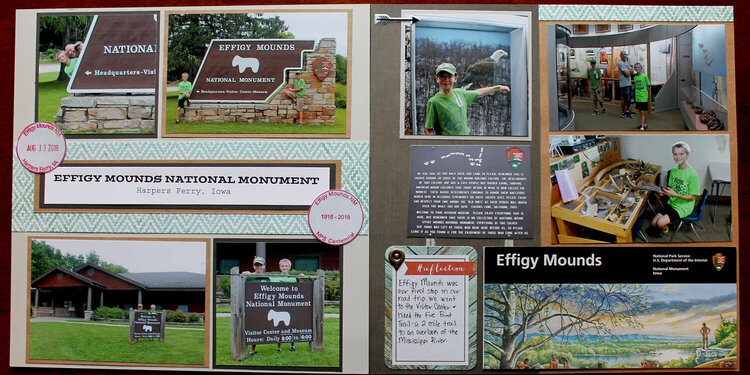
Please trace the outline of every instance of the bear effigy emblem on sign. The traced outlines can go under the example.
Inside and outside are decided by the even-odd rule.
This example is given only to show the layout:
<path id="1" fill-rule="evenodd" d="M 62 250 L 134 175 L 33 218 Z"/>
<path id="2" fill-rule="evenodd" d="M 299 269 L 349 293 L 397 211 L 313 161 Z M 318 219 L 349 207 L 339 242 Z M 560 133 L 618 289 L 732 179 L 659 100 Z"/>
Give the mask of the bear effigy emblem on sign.
<path id="1" fill-rule="evenodd" d="M 315 75 L 318 79 L 322 81 L 329 75 L 332 64 L 327 58 L 323 57 L 318 57 L 313 62 L 313 71 Z"/>

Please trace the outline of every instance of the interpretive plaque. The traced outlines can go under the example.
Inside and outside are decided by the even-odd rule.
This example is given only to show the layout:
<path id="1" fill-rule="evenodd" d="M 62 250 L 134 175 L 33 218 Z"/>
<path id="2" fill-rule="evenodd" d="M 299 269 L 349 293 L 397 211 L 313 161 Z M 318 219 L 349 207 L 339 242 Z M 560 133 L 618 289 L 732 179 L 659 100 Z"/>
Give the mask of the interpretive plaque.
<path id="1" fill-rule="evenodd" d="M 143 14 L 102 14 L 94 17 L 81 54 L 68 86 L 68 93 L 155 93 L 158 51 L 157 37 L 158 29 L 158 16 L 155 12 Z"/>
<path id="2" fill-rule="evenodd" d="M 288 70 L 303 68 L 303 52 L 313 52 L 315 40 L 269 39 L 214 39 L 209 46 L 195 80 L 191 97 L 192 102 L 267 102 L 285 83 L 286 75 Z"/>
<path id="3" fill-rule="evenodd" d="M 489 238 L 531 238 L 533 222 L 531 212 L 531 182 L 529 154 L 530 146 L 412 146 L 410 170 L 410 197 L 408 227 L 408 237 Z"/>
<path id="4" fill-rule="evenodd" d="M 258 344 L 296 342 L 313 342 L 313 283 L 250 282 L 245 282 L 245 328 L 244 335 L 246 344 Z"/>

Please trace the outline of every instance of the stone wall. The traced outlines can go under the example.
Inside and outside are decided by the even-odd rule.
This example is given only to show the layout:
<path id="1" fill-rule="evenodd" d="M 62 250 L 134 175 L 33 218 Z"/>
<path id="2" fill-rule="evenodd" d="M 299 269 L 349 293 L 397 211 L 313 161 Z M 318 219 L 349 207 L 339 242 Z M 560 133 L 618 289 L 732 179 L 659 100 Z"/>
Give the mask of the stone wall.
<path id="1" fill-rule="evenodd" d="M 335 87 L 336 65 L 335 51 L 336 45 L 335 39 L 321 39 L 315 51 L 305 55 L 304 68 L 298 72 L 299 76 L 305 80 L 307 97 L 299 99 L 302 104 L 303 122 L 307 124 L 335 124 Z M 182 121 L 199 122 L 258 122 L 293 123 L 298 117 L 298 111 L 290 99 L 280 91 L 267 103 L 192 103 L 187 107 Z M 313 61 L 320 57 L 325 57 L 332 65 L 328 76 L 322 81 L 317 78 L 313 71 Z M 285 82 L 289 82 L 288 76 Z"/>
<path id="2" fill-rule="evenodd" d="M 55 125 L 64 131 L 76 132 L 107 133 L 130 133 L 153 132 L 155 128 L 154 116 L 155 99 L 154 95 L 134 95 L 130 96 L 124 95 L 120 96 L 112 95 L 72 95 L 61 99 L 61 107 L 54 119 Z"/>
<path id="3" fill-rule="evenodd" d="M 75 311 L 69 311 L 68 308 L 62 307 L 55 308 L 47 306 L 43 307 L 41 306 L 33 309 L 33 313 L 35 317 L 75 317 Z"/>

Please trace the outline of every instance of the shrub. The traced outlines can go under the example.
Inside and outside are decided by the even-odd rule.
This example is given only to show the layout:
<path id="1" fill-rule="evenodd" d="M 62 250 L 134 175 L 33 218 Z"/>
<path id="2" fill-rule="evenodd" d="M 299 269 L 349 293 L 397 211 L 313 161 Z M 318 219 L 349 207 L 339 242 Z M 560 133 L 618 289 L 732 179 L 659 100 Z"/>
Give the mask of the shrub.
<path id="1" fill-rule="evenodd" d="M 335 92 L 334 90 L 335 98 L 335 106 L 338 108 L 346 108 L 347 102 L 347 90 L 346 86 L 338 83 L 336 83 L 335 86 Z"/>
<path id="2" fill-rule="evenodd" d="M 188 320 L 188 316 L 183 311 L 179 310 L 167 310 L 166 315 L 166 321 L 171 322 L 187 322 Z"/>
<path id="3" fill-rule="evenodd" d="M 124 319 L 126 316 L 126 311 L 118 307 L 112 307 L 100 306 L 95 309 L 94 314 L 94 319 Z"/>
<path id="4" fill-rule="evenodd" d="M 341 293 L 340 288 L 340 271 L 327 271 L 325 281 L 325 300 L 340 300 Z"/>
<path id="5" fill-rule="evenodd" d="M 192 313 L 188 315 L 187 320 L 190 322 L 200 322 L 200 315 L 196 313 Z"/>
<path id="6" fill-rule="evenodd" d="M 220 282 L 219 287 L 222 291 L 224 296 L 224 298 L 230 298 L 231 296 L 231 288 L 230 277 L 225 275 L 220 277 Z"/>

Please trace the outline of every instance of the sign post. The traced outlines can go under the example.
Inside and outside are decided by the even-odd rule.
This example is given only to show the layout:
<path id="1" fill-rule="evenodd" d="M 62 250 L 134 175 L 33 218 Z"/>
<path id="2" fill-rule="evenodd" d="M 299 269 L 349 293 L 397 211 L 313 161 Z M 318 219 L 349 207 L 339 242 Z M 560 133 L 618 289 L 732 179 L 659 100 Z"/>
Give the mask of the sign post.
<path id="1" fill-rule="evenodd" d="M 161 342 L 164 342 L 165 325 L 165 312 L 141 311 L 135 311 L 131 309 L 129 313 L 129 340 L 130 344 L 134 344 L 139 339 L 148 339 L 150 340 L 157 339 Z"/>
<path id="2" fill-rule="evenodd" d="M 319 270 L 318 275 L 312 283 L 267 282 L 264 278 L 273 278 L 273 273 L 247 277 L 237 274 L 230 275 L 231 299 L 230 305 L 231 317 L 231 344 L 232 358 L 236 361 L 240 361 L 247 357 L 247 346 L 252 345 L 295 342 L 310 342 L 310 350 L 321 350 L 324 346 L 324 314 L 323 310 L 325 286 L 325 271 Z"/>

